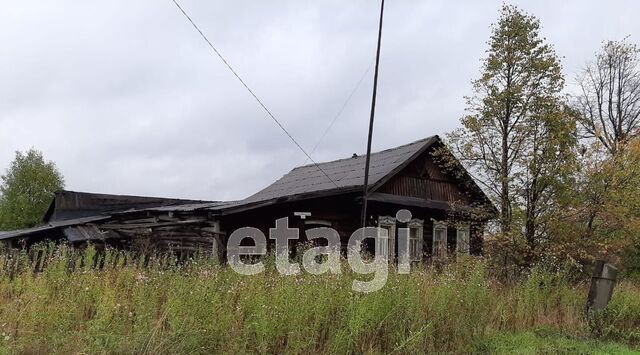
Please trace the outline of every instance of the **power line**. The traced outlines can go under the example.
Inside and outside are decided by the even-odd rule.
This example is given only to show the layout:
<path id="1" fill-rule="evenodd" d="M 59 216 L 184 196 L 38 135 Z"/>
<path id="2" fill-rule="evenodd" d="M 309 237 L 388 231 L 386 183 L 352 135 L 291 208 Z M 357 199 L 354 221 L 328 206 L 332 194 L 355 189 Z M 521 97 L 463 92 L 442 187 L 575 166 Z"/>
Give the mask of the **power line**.
<path id="1" fill-rule="evenodd" d="M 259 104 L 271 118 L 289 138 L 305 155 L 337 188 L 338 186 L 334 180 L 330 178 L 328 174 L 320 167 L 316 161 L 311 158 L 311 157 L 294 138 L 279 121 L 251 89 L 221 54 L 209 40 L 196 24 L 176 0 L 172 0 L 177 7 L 206 42 L 214 52 L 234 75 Z"/>
<path id="2" fill-rule="evenodd" d="M 360 86 L 363 81 L 375 62 L 375 59 L 371 61 L 368 67 L 362 75 L 359 80 L 346 99 L 340 109 L 327 127 L 323 133 L 320 138 L 311 150 L 310 154 L 313 154 L 337 120 L 341 115 L 353 96 Z M 306 163 L 308 159 L 304 161 Z"/>

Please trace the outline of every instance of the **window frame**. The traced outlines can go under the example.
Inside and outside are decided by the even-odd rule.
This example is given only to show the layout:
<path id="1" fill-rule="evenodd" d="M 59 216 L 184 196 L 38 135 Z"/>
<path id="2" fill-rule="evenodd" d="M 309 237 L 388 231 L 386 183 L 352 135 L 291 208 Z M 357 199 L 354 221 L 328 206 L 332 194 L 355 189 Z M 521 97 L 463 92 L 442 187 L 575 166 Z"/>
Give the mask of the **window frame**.
<path id="1" fill-rule="evenodd" d="M 421 219 L 414 218 L 407 223 L 407 227 L 409 228 L 409 253 L 411 261 L 418 261 L 422 260 L 423 254 L 423 245 L 424 225 L 424 221 Z M 411 230 L 416 230 L 416 234 L 415 238 L 412 238 Z M 412 253 L 412 240 L 416 241 L 415 242 L 415 249 Z"/>
<path id="2" fill-rule="evenodd" d="M 469 255 L 470 253 L 471 227 L 469 223 L 461 223 L 456 226 L 456 251 L 458 254 Z M 461 232 L 465 232 L 465 238 L 463 238 L 467 240 L 461 241 Z"/>
<path id="3" fill-rule="evenodd" d="M 386 239 L 387 259 L 388 260 L 392 259 L 395 255 L 394 244 L 395 246 L 396 222 L 396 218 L 389 216 L 378 216 L 378 227 L 384 229 L 388 231 L 387 236 L 384 236 L 378 233 L 378 239 L 375 245 L 375 252 L 378 252 L 379 248 L 382 246 L 381 241 L 382 239 Z"/>
<path id="4" fill-rule="evenodd" d="M 432 247 L 432 257 L 437 258 L 442 258 L 446 257 L 447 253 L 447 246 L 448 230 L 446 222 L 442 221 L 435 221 L 434 219 L 433 224 Z M 438 235 L 438 230 L 444 233 L 443 240 L 436 240 L 436 236 Z"/>

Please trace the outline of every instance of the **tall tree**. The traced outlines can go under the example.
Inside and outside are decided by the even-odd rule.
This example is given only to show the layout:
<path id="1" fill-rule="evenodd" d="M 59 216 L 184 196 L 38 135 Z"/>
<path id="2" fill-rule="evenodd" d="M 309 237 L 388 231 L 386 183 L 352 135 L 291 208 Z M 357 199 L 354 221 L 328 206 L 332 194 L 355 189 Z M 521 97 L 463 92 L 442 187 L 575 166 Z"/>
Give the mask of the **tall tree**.
<path id="1" fill-rule="evenodd" d="M 1 178 L 2 182 L 0 186 L 0 229 L 4 230 L 31 227 L 39 224 L 56 191 L 63 189 L 65 181 L 53 162 L 45 160 L 41 152 L 33 149 L 25 153 L 16 152 L 15 158 L 6 172 Z"/>
<path id="2" fill-rule="evenodd" d="M 552 47 L 541 38 L 539 20 L 514 6 L 505 5 L 501 8 L 499 21 L 493 25 L 487 55 L 483 61 L 481 77 L 473 82 L 474 95 L 466 98 L 468 114 L 461 119 L 462 128 L 451 133 L 448 138 L 453 150 L 499 207 L 500 215 L 500 230 L 504 235 L 517 234 L 526 228 L 527 248 L 534 249 L 542 215 L 552 203 L 554 187 L 562 176 L 558 173 L 567 166 L 562 160 L 570 159 L 573 145 L 573 118 L 566 111 L 560 93 L 564 85 L 560 62 Z"/>
<path id="3" fill-rule="evenodd" d="M 640 134 L 640 50 L 636 45 L 628 43 L 625 39 L 621 41 L 609 41 L 605 43 L 593 62 L 589 63 L 577 79 L 581 93 L 575 97 L 574 108 L 580 113 L 579 118 L 585 137 L 594 138 L 600 141 L 610 155 L 615 155 L 620 148 L 627 142 Z"/>
<path id="4" fill-rule="evenodd" d="M 595 57 L 576 78 L 580 92 L 573 96 L 572 105 L 579 123 L 583 145 L 580 169 L 575 176 L 577 181 L 570 197 L 564 203 L 564 211 L 556 222 L 559 231 L 555 233 L 565 246 L 559 250 L 580 263 L 588 263 L 595 257 L 617 258 L 626 246 L 626 242 L 633 239 L 634 234 L 629 227 L 632 215 L 627 208 L 636 205 L 639 199 L 637 179 L 632 178 L 637 172 L 632 163 L 637 162 L 640 132 L 640 49 L 625 39 L 621 41 L 606 41 Z"/>

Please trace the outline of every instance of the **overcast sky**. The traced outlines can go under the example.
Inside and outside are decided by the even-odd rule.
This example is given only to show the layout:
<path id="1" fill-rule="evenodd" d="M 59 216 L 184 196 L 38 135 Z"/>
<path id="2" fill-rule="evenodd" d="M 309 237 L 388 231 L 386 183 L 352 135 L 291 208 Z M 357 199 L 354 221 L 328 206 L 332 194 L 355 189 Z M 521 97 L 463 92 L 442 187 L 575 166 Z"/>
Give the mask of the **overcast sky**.
<path id="1" fill-rule="evenodd" d="M 36 147 L 58 165 L 70 190 L 213 200 L 241 199 L 264 187 L 306 160 L 302 152 L 284 135 L 207 46 L 170 0 L 48 1 L 4 1 L 0 15 L 0 170 L 4 172 L 16 151 Z M 311 150 L 374 59 L 379 1 L 209 1 L 181 0 L 181 4 L 267 106 L 306 149 Z M 501 1 L 421 1 L 391 0 L 386 3 L 373 150 L 385 149 L 435 134 L 443 134 L 457 127 L 464 112 L 463 96 L 470 94 L 470 81 L 478 77 L 491 23 L 497 19 Z M 633 42 L 640 43 L 639 1 L 575 1 L 523 1 L 516 4 L 541 19 L 544 35 L 561 57 L 568 84 L 605 39 L 620 39 L 629 34 Z M 365 152 L 373 71 L 371 70 L 313 156 L 319 162 Z"/>

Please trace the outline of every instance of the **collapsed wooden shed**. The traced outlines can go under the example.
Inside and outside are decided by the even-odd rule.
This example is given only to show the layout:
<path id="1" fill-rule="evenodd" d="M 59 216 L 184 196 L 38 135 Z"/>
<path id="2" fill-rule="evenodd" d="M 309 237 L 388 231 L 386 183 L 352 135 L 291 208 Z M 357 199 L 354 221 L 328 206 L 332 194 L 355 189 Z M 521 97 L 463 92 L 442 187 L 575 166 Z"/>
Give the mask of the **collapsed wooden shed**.
<path id="1" fill-rule="evenodd" d="M 84 245 L 90 243 L 100 246 L 110 246 L 121 248 L 143 250 L 149 249 L 194 251 L 201 250 L 217 251 L 222 238 L 219 221 L 211 218 L 208 212 L 196 209 L 222 204 L 220 202 L 198 201 L 148 197 L 114 195 L 67 191 L 61 191 L 56 193 L 54 198 L 44 217 L 43 225 L 27 229 L 0 233 L 0 239 L 6 240 L 13 247 L 26 247 L 44 241 L 65 241 L 76 246 Z"/>

